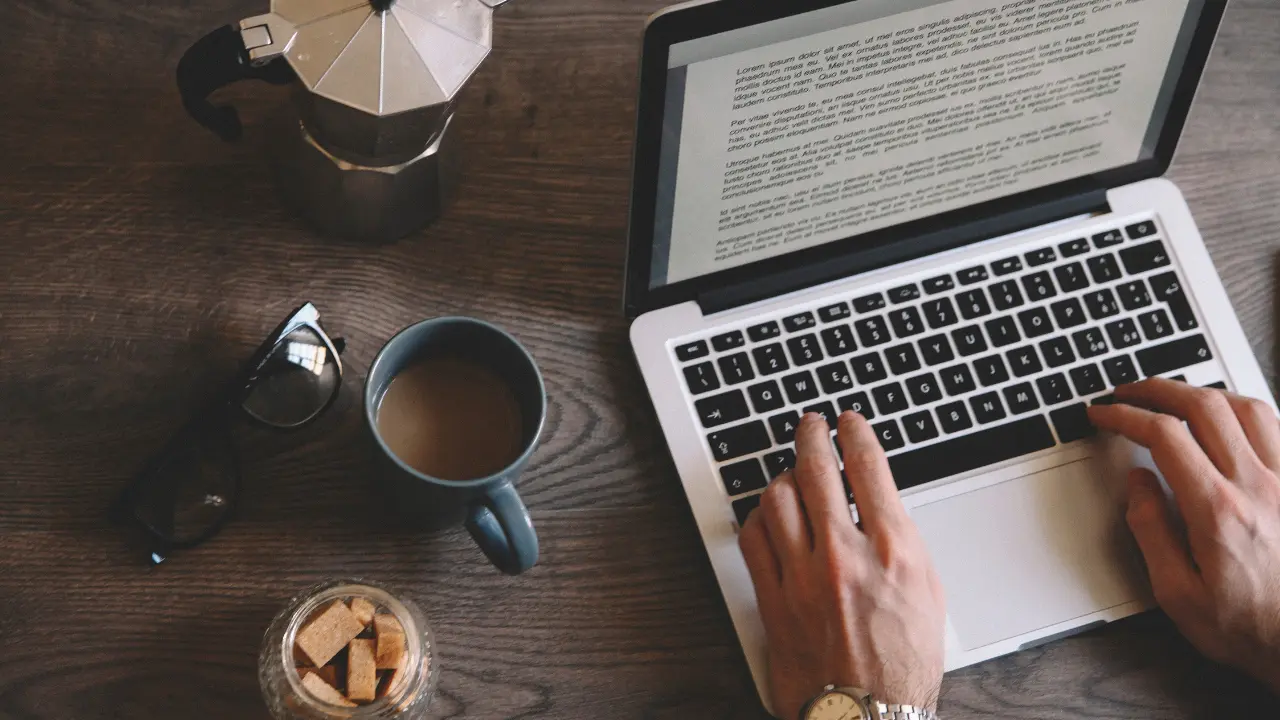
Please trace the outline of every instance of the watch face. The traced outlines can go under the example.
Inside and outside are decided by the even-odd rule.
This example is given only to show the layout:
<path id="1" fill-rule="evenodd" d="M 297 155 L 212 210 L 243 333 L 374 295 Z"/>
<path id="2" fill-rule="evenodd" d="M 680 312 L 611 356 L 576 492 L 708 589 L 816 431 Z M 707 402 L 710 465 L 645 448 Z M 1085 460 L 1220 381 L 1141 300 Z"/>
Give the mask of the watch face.
<path id="1" fill-rule="evenodd" d="M 828 693 L 818 698 L 809 709 L 804 720 L 867 720 L 858 700 L 844 693 L 836 691 Z"/>

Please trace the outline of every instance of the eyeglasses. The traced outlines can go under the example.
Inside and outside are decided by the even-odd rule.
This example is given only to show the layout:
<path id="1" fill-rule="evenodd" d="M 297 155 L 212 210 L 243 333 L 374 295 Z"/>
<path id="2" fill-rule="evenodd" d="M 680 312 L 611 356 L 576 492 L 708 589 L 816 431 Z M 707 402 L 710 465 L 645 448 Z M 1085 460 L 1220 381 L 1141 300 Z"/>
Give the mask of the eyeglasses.
<path id="1" fill-rule="evenodd" d="M 117 521 L 138 523 L 149 541 L 149 560 L 154 566 L 162 562 L 175 550 L 192 548 L 212 538 L 229 519 L 237 503 L 241 483 L 239 462 L 230 429 L 241 411 L 255 422 L 284 431 L 301 428 L 321 416 L 337 399 L 342 377 L 341 352 L 346 348 L 343 339 L 331 340 L 319 324 L 319 313 L 311 303 L 305 303 L 280 324 L 248 361 L 228 390 L 211 405 L 185 425 L 148 464 L 117 501 L 112 514 Z"/>

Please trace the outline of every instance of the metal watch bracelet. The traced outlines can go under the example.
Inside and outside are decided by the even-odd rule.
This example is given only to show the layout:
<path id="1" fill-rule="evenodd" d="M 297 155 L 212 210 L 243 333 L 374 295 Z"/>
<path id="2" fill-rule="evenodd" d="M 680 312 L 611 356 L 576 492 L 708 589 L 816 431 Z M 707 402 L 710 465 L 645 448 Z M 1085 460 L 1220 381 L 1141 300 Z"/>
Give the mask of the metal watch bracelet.
<path id="1" fill-rule="evenodd" d="M 932 711 L 908 705 L 888 704 L 872 701 L 872 709 L 876 711 L 880 720 L 938 720 L 938 715 Z"/>

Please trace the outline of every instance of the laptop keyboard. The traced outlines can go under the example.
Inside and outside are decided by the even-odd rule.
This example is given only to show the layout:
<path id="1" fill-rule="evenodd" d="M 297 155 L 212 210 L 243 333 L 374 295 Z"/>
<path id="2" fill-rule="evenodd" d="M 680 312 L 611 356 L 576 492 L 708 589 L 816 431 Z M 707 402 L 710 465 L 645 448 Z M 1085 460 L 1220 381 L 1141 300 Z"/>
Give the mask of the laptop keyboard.
<path id="1" fill-rule="evenodd" d="M 825 417 L 834 429 L 839 414 L 850 409 L 867 417 L 886 452 L 899 489 L 906 489 L 1090 437 L 1094 432 L 1085 412 L 1088 402 L 1108 402 L 1111 388 L 1146 377 L 1169 374 L 1214 359 L 1155 221 L 1150 220 L 1082 238 L 1036 247 L 1019 255 L 853 298 L 833 298 L 820 306 L 676 344 L 674 351 L 692 400 L 692 405 L 740 523 L 755 506 L 769 479 L 795 466 L 794 435 L 801 415 L 812 411 Z"/>

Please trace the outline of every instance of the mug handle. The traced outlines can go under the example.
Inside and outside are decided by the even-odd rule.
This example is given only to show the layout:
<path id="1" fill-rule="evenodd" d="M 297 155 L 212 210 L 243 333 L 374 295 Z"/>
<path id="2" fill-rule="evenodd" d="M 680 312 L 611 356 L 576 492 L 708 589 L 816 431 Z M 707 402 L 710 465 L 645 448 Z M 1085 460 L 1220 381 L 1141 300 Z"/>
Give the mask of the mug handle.
<path id="1" fill-rule="evenodd" d="M 466 526 L 472 537 L 489 560 L 503 572 L 509 575 L 517 575 L 532 568 L 537 562 L 539 554 L 539 542 L 527 509 L 510 481 L 504 482 L 486 490 L 486 494 L 470 508 Z"/>

